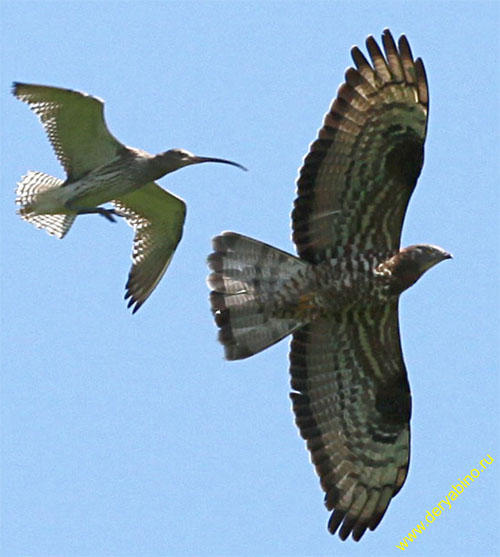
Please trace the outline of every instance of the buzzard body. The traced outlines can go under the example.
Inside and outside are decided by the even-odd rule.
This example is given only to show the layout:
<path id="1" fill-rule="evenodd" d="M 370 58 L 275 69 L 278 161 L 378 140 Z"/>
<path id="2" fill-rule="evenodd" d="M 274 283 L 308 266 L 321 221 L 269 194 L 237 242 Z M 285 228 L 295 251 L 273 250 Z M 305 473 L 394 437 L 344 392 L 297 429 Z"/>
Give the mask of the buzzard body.
<path id="1" fill-rule="evenodd" d="M 331 533 L 359 540 L 368 528 L 374 530 L 405 480 L 409 464 L 411 397 L 400 342 L 398 318 L 398 296 L 434 265 L 452 256 L 437 246 L 418 245 L 400 249 L 401 230 L 407 205 L 422 167 L 428 110 L 428 88 L 422 61 L 413 59 L 407 39 L 402 35 L 397 46 L 387 29 L 382 38 L 384 53 L 371 36 L 366 40 L 371 65 L 357 47 L 351 49 L 355 67 L 350 69 L 300 169 L 292 217 L 293 240 L 299 257 L 230 231 L 213 239 L 214 252 L 209 256 L 211 304 L 227 359 L 247 358 L 292 333 L 290 364 L 293 409 L 300 432 L 305 440 L 325 494 L 325 504 L 332 513 L 328 527 Z"/>

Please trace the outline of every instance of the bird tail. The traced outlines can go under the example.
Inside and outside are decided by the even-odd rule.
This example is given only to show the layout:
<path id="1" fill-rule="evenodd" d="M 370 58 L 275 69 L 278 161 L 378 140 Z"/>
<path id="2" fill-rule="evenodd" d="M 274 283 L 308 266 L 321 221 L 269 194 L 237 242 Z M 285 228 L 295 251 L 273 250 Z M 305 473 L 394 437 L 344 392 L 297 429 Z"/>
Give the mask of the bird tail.
<path id="1" fill-rule="evenodd" d="M 53 235 L 61 239 L 66 235 L 76 217 L 76 214 L 40 214 L 40 204 L 41 200 L 47 192 L 60 188 L 64 182 L 62 180 L 40 172 L 29 171 L 21 180 L 17 185 L 16 194 L 16 204 L 20 206 L 18 213 L 25 220 Z"/>
<path id="2" fill-rule="evenodd" d="M 306 264 L 296 257 L 257 240 L 231 232 L 225 232 L 221 235 L 213 238 L 213 252 L 208 258 L 208 264 L 212 272 L 206 281 L 211 289 L 210 300 L 216 323 L 219 328 L 219 340 L 224 346 L 226 359 L 231 360 L 242 359 L 257 353 L 274 344 L 304 324 L 294 318 L 278 318 L 271 315 L 272 297 Z"/>

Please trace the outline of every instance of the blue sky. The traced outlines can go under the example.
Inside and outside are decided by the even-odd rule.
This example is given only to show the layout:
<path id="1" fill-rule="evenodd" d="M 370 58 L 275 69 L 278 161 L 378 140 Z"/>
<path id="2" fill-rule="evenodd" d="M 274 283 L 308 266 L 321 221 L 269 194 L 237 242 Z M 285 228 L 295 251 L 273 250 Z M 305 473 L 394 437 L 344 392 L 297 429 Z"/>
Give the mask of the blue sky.
<path id="1" fill-rule="evenodd" d="M 398 555 L 397 543 L 488 453 L 495 461 L 404 553 L 414 555 L 493 555 L 498 552 L 500 455 L 498 431 L 499 307 L 499 2 L 454 2 L 2 2 L 1 146 L 2 221 L 2 389 L 1 538 L 2 556 L 94 557 Z M 210 238 L 223 230 L 236 230 L 292 252 L 289 219 L 298 168 L 351 61 L 348 50 L 371 34 L 379 37 L 386 26 L 397 36 L 406 32 L 415 55 L 423 57 L 430 84 L 431 106 L 425 165 L 405 222 L 403 244 L 434 242 L 456 256 L 434 269 L 402 297 L 402 342 L 413 394 L 412 453 L 409 478 L 376 531 L 367 533 L 359 544 L 330 536 L 318 480 L 294 425 L 288 395 L 288 340 L 242 362 L 225 362 L 208 307 L 205 258 L 211 250 Z M 35 116 L 9 93 L 13 80 L 64 86 L 103 97 L 109 129 L 123 142 L 155 153 L 178 146 L 199 154 L 233 159 L 250 168 L 248 174 L 220 164 L 186 168 L 161 180 L 161 185 L 187 200 L 188 212 L 184 238 L 162 283 L 134 317 L 122 300 L 130 261 L 132 231 L 123 221 L 113 225 L 96 216 L 82 216 L 61 242 L 21 220 L 15 213 L 14 190 L 18 178 L 30 169 L 65 177 Z"/>

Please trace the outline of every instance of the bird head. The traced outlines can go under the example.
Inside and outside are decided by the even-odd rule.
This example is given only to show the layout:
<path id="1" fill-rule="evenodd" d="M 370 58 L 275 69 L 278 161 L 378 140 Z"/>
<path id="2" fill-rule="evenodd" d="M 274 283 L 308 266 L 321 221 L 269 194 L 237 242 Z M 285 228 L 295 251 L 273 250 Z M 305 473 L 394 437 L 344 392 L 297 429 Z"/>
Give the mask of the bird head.
<path id="1" fill-rule="evenodd" d="M 166 169 L 165 174 L 189 165 L 209 162 L 222 163 L 231 165 L 242 169 L 243 170 L 247 170 L 245 167 L 235 162 L 224 159 L 209 157 L 204 157 L 195 155 L 184 149 L 171 149 L 162 153 L 157 156 L 163 167 Z"/>
<path id="2" fill-rule="evenodd" d="M 402 249 L 389 259 L 381 264 L 377 269 L 377 273 L 391 277 L 389 285 L 390 291 L 395 294 L 400 293 L 414 284 L 424 273 L 437 264 L 444 260 L 452 258 L 452 255 L 441 248 L 437 246 L 424 244 L 410 246 Z"/>
<path id="3" fill-rule="evenodd" d="M 401 259 L 413 263 L 420 272 L 419 275 L 420 276 L 435 265 L 446 259 L 451 259 L 452 255 L 443 249 L 437 246 L 426 244 L 419 244 L 410 246 L 401 250 L 400 255 Z"/>

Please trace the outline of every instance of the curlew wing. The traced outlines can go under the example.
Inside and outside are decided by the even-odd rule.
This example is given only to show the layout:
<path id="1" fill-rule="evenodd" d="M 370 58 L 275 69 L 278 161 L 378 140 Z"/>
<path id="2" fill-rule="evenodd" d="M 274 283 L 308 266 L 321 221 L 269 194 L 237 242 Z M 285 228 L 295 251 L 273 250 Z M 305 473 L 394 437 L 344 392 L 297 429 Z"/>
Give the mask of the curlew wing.
<path id="1" fill-rule="evenodd" d="M 382 518 L 392 498 L 402 486 L 406 478 L 409 460 L 409 423 L 411 408 L 410 392 L 399 340 L 397 301 L 384 307 L 345 312 L 334 321 L 325 319 L 313 322 L 292 335 L 290 362 L 293 408 L 301 435 L 305 439 L 323 489 L 327 508 L 334 511 L 327 526 L 332 534 L 341 526 L 339 536 L 344 540 L 352 533 L 354 540 L 359 540 L 367 528 L 374 530 Z"/>
<path id="2" fill-rule="evenodd" d="M 76 91 L 54 87 L 19 83 L 13 83 L 13 93 L 20 101 L 26 102 L 37 115 L 42 123 L 58 159 L 66 171 L 69 181 L 76 180 L 97 167 L 113 160 L 124 147 L 109 131 L 104 120 L 104 102 L 98 98 Z"/>
<path id="3" fill-rule="evenodd" d="M 422 59 L 414 61 L 406 36 L 401 36 L 397 47 L 389 30 L 385 30 L 382 38 L 385 57 L 372 36 L 367 38 L 366 45 L 372 61 L 371 66 L 356 46 L 351 52 L 356 68 L 349 68 L 335 100 L 325 118 L 317 139 L 313 142 L 300 170 L 297 185 L 298 196 L 295 201 L 292 216 L 293 239 L 299 255 L 310 262 L 317 262 L 330 257 L 347 245 L 354 244 L 362 249 L 379 248 L 386 250 L 398 250 L 403 220 L 409 200 L 423 165 L 423 149 L 427 126 L 428 104 L 428 88 Z"/>
<path id="4" fill-rule="evenodd" d="M 128 307 L 134 306 L 133 313 L 137 311 L 153 291 L 166 271 L 172 257 L 181 238 L 186 214 L 186 206 L 184 202 L 151 181 L 143 187 L 118 199 L 112 201 L 116 208 L 126 219 L 135 232 L 132 256 L 133 263 L 126 286 L 126 292 L 125 299 L 129 298 Z"/>

